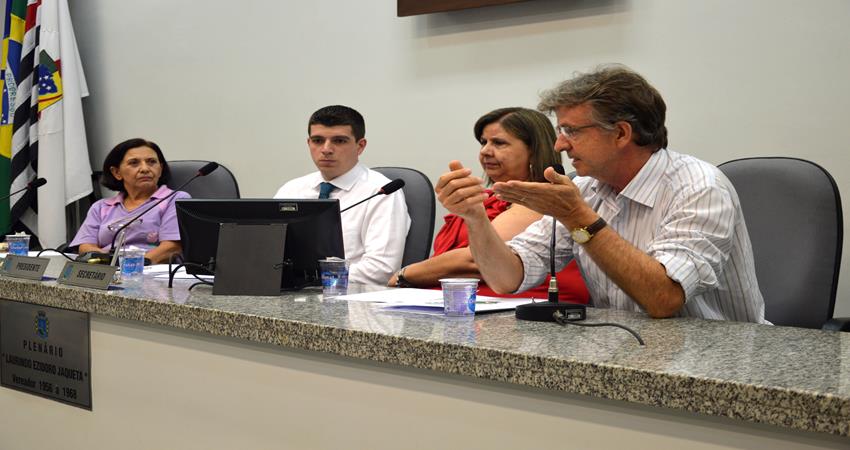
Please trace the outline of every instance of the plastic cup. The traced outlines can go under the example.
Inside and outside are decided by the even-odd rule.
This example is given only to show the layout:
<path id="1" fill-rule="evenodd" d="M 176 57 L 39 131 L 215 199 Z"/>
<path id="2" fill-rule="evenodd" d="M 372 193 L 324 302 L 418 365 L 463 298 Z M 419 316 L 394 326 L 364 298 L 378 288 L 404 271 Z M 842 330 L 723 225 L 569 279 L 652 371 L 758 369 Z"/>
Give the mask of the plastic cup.
<path id="1" fill-rule="evenodd" d="M 22 233 L 20 234 L 6 235 L 6 241 L 8 244 L 8 254 L 28 256 L 30 236 Z"/>
<path id="2" fill-rule="evenodd" d="M 347 294 L 349 270 L 349 261 L 334 257 L 325 259 L 319 260 L 322 283 L 324 297 L 329 298 Z"/>
<path id="3" fill-rule="evenodd" d="M 442 286 L 445 316 L 463 316 L 474 315 L 475 311 L 476 296 L 479 280 L 472 278 L 447 278 L 439 280 Z"/>
<path id="4" fill-rule="evenodd" d="M 135 247 L 128 247 L 121 250 L 119 254 L 121 278 L 123 284 L 139 284 L 143 276 L 144 260 L 145 249 Z"/>

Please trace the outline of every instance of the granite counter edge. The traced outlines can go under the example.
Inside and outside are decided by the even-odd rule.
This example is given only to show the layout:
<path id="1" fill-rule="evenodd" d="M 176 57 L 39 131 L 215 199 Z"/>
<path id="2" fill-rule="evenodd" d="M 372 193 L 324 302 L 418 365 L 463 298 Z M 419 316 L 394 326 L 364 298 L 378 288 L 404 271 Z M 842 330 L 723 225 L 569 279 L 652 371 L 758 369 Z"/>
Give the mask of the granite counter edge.
<path id="1" fill-rule="evenodd" d="M 327 353 L 341 356 L 538 388 L 655 406 L 821 433 L 850 437 L 850 399 L 819 393 L 745 384 L 602 364 L 526 355 L 519 353 L 354 330 L 304 322 L 237 313 L 153 300 L 130 298 L 103 292 L 37 283 L 8 283 L 0 279 L 1 296 L 13 300 L 92 313 L 102 316 L 170 327 L 217 336 L 235 338 L 258 343 Z"/>

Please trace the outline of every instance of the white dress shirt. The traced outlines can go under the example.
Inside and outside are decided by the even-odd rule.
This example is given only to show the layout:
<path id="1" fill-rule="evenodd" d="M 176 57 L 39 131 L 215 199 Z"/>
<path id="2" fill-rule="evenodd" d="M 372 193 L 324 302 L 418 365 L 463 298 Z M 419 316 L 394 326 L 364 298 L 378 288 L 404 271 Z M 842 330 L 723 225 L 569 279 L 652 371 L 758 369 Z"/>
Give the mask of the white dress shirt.
<path id="1" fill-rule="evenodd" d="M 661 263 L 669 277 L 680 284 L 685 294 L 685 303 L 678 315 L 683 316 L 764 323 L 764 302 L 757 283 L 751 244 L 737 194 L 731 183 L 716 167 L 690 156 L 663 149 L 653 153 L 636 177 L 618 194 L 610 186 L 589 177 L 579 177 L 574 180 L 587 203 L 623 238 Z M 557 228 L 556 264 L 559 271 L 575 256 L 595 306 L 637 311 L 643 309 L 610 279 L 593 261 L 582 246 L 574 242 L 566 228 L 559 222 Z M 518 292 L 540 285 L 548 273 L 548 261 L 552 217 L 544 217 L 508 243 L 523 261 L 524 278 Z"/>
<path id="2" fill-rule="evenodd" d="M 353 282 L 385 285 L 394 272 L 400 268 L 404 251 L 405 242 L 410 223 L 403 192 L 400 190 L 389 195 L 380 195 L 341 214 L 345 255 L 350 264 L 349 280 Z M 330 198 L 339 200 L 341 210 L 375 193 L 384 185 L 390 181 L 387 177 L 358 163 L 354 168 L 329 182 L 337 188 L 330 194 Z M 319 171 L 289 181 L 278 190 L 273 198 L 319 198 L 320 183 L 325 182 Z"/>

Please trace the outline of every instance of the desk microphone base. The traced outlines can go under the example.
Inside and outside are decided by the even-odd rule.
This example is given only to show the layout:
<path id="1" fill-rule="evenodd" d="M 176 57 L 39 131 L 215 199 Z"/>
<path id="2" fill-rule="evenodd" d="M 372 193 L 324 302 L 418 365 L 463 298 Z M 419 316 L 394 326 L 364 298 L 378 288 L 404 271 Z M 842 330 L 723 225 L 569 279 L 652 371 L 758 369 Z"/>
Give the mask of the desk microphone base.
<path id="1" fill-rule="evenodd" d="M 522 320 L 549 322 L 555 322 L 553 315 L 555 311 L 560 311 L 566 319 L 571 321 L 586 320 L 586 306 L 582 304 L 563 302 L 557 303 L 555 302 L 543 301 L 524 304 L 517 306 L 515 312 L 516 318 Z"/>

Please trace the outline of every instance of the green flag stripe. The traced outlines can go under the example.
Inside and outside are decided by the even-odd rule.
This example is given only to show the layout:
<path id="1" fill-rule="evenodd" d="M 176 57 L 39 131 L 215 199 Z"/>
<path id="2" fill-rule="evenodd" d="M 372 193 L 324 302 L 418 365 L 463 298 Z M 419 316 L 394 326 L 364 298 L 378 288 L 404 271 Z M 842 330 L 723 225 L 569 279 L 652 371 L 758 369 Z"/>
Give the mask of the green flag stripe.
<path id="1" fill-rule="evenodd" d="M 10 187 L 10 160 L 4 157 L 0 157 L 0 195 L 8 195 Z M 0 200 L 0 232 L 3 236 L 9 231 L 10 223 L 10 204 L 8 199 Z"/>
<path id="2" fill-rule="evenodd" d="M 12 14 L 19 17 L 19 18 L 24 19 L 26 16 L 27 0 L 13 0 L 11 10 Z"/>

